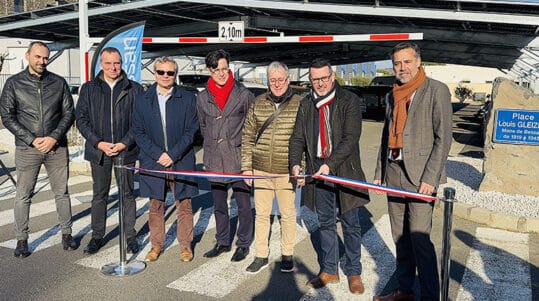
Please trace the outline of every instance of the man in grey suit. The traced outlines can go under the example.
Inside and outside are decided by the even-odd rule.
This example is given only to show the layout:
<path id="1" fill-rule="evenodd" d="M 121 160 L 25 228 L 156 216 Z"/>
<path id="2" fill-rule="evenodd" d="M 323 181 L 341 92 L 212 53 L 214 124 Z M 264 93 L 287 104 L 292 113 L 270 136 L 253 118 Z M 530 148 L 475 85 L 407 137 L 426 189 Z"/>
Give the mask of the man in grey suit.
<path id="1" fill-rule="evenodd" d="M 393 89 L 388 95 L 387 100 L 385 124 L 382 135 L 382 140 L 375 173 L 374 183 L 379 185 L 383 183 L 389 186 L 435 196 L 438 185 L 446 182 L 445 166 L 452 139 L 452 109 L 449 89 L 445 84 L 426 77 L 424 70 L 421 66 L 420 50 L 417 44 L 406 42 L 394 46 L 391 56 L 396 79 Z M 388 295 L 375 298 L 375 300 L 414 300 L 412 289 L 417 268 L 421 290 L 421 300 L 439 300 L 439 280 L 435 250 L 430 238 L 434 202 L 428 202 L 412 198 L 388 195 L 388 208 L 393 238 L 396 245 L 396 276 L 399 287 Z"/>

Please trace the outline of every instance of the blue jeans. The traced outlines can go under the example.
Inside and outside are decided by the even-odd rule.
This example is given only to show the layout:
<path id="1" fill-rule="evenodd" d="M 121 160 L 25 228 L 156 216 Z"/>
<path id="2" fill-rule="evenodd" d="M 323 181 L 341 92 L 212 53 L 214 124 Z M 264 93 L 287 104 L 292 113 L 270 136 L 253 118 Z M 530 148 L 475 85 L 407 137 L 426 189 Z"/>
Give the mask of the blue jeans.
<path id="1" fill-rule="evenodd" d="M 42 164 L 45 166 L 48 176 L 52 191 L 54 194 L 58 219 L 62 234 L 71 234 L 72 220 L 71 205 L 68 190 L 68 151 L 67 147 L 59 147 L 55 151 L 48 154 L 44 154 L 32 147 L 17 146 L 15 153 L 15 164 L 18 177 L 14 204 L 15 230 L 17 240 L 27 240 L 29 231 L 29 215 L 31 202 L 40 169 Z"/>
<path id="2" fill-rule="evenodd" d="M 354 208 L 349 210 L 343 214 L 339 212 L 337 199 L 338 191 L 333 183 L 321 182 L 316 184 L 315 189 L 315 205 L 320 225 L 320 240 L 322 252 L 322 264 L 321 271 L 331 274 L 338 274 L 338 266 L 340 257 L 339 246 L 339 237 L 337 231 L 336 221 L 339 216 L 343 230 L 344 258 L 342 265 L 344 272 L 347 276 L 356 275 L 361 275 L 362 269 L 360 260 L 361 256 L 361 229 L 359 221 L 359 208 Z"/>

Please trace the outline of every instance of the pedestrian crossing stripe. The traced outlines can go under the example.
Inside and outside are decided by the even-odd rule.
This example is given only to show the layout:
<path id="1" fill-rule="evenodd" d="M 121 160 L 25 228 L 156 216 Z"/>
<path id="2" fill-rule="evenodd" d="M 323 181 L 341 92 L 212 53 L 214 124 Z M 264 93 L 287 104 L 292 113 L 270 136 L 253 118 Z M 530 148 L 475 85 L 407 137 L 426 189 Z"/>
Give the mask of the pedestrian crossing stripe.
<path id="1" fill-rule="evenodd" d="M 462 281 L 458 286 L 457 300 L 532 300 L 532 295 L 529 256 L 529 234 L 516 233 L 495 229 L 478 227 L 468 256 Z M 362 278 L 365 285 L 365 293 L 359 296 L 350 294 L 345 276 L 340 269 L 341 282 L 317 290 L 311 288 L 300 300 L 371 300 L 373 296 L 381 293 L 393 272 L 395 267 L 395 248 L 391 235 L 388 215 L 384 214 L 364 235 L 362 241 Z M 239 263 L 230 263 L 230 256 L 222 256 L 214 258 L 167 285 L 169 289 L 192 292 L 209 297 L 225 297 L 254 275 L 245 272 L 245 267 L 253 260 L 254 250 L 247 259 Z M 58 225 L 47 229 L 30 233 L 29 246 L 31 251 L 36 252 L 61 243 L 61 233 Z M 119 252 L 116 238 L 115 243 L 109 243 L 110 247 L 102 250 L 98 253 L 78 260 L 77 264 L 99 270 L 106 263 L 117 261 Z M 199 209 L 195 214 L 194 235 L 200 235 L 214 228 L 213 207 Z M 303 241 L 317 226 L 316 216 L 309 210 L 302 206 L 302 221 L 298 225 L 298 242 Z M 223 270 L 235 270 L 233 274 L 224 273 L 220 277 L 226 277 L 230 286 L 217 290 L 206 289 L 200 286 L 204 281 L 196 281 L 202 279 L 210 279 L 219 266 Z M 270 242 L 270 262 L 278 261 L 280 252 L 280 223 L 273 223 L 272 238 Z M 88 215 L 73 221 L 73 235 L 80 237 L 90 234 L 90 216 Z M 35 217 L 55 211 L 53 204 L 54 200 L 45 200 L 31 205 L 31 216 Z M 166 249 L 176 253 L 175 221 L 167 224 L 167 234 Z M 142 260 L 149 248 L 148 234 L 138 239 L 144 247 L 141 251 L 128 259 Z M 107 211 L 108 226 L 115 226 L 118 222 L 118 206 L 113 206 Z M 13 222 L 13 209 L 0 211 L 0 224 L 6 226 Z M 137 199 L 137 217 L 148 211 L 147 199 Z M 8 199 L 14 197 L 14 190 L 6 194 L 1 194 L 9 191 L 9 184 L 4 183 L 0 188 L 0 198 Z M 70 185 L 87 182 L 89 177 L 77 176 L 70 179 Z M 91 195 L 91 190 L 71 195 L 74 206 L 81 203 L 77 201 L 79 196 Z M 14 249 L 17 240 L 12 239 L 0 242 L 0 246 Z M 236 207 L 231 205 L 231 219 L 237 215 Z M 48 184 L 42 183 L 41 191 L 50 190 Z M 175 210 L 174 206 L 170 206 L 168 210 Z M 44 210 L 47 205 L 53 209 Z M 113 187 L 111 194 L 117 192 Z M 201 190 L 201 195 L 208 192 Z"/>

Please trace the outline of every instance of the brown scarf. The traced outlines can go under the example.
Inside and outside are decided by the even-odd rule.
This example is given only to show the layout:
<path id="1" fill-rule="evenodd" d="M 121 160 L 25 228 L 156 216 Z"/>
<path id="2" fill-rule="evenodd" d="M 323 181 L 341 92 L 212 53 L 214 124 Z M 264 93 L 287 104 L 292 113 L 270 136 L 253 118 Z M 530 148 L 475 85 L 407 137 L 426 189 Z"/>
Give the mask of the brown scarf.
<path id="1" fill-rule="evenodd" d="M 389 135 L 389 143 L 388 147 L 391 149 L 402 149 L 403 145 L 403 133 L 407 117 L 407 108 L 410 103 L 412 94 L 422 85 L 426 78 L 424 70 L 421 65 L 417 74 L 411 81 L 403 85 L 393 84 L 393 91 L 394 105 L 393 114 L 393 121 L 391 124 Z"/>

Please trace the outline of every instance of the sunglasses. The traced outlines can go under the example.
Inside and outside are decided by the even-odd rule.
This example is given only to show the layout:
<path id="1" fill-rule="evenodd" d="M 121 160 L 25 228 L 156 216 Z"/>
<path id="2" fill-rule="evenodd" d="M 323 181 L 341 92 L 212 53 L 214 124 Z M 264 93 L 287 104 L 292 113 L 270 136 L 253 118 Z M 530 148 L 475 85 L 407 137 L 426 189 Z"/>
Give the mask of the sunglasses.
<path id="1" fill-rule="evenodd" d="M 173 76 L 177 73 L 174 71 L 170 71 L 156 70 L 156 73 L 161 76 L 163 76 L 166 72 L 166 75 L 171 76 Z"/>

